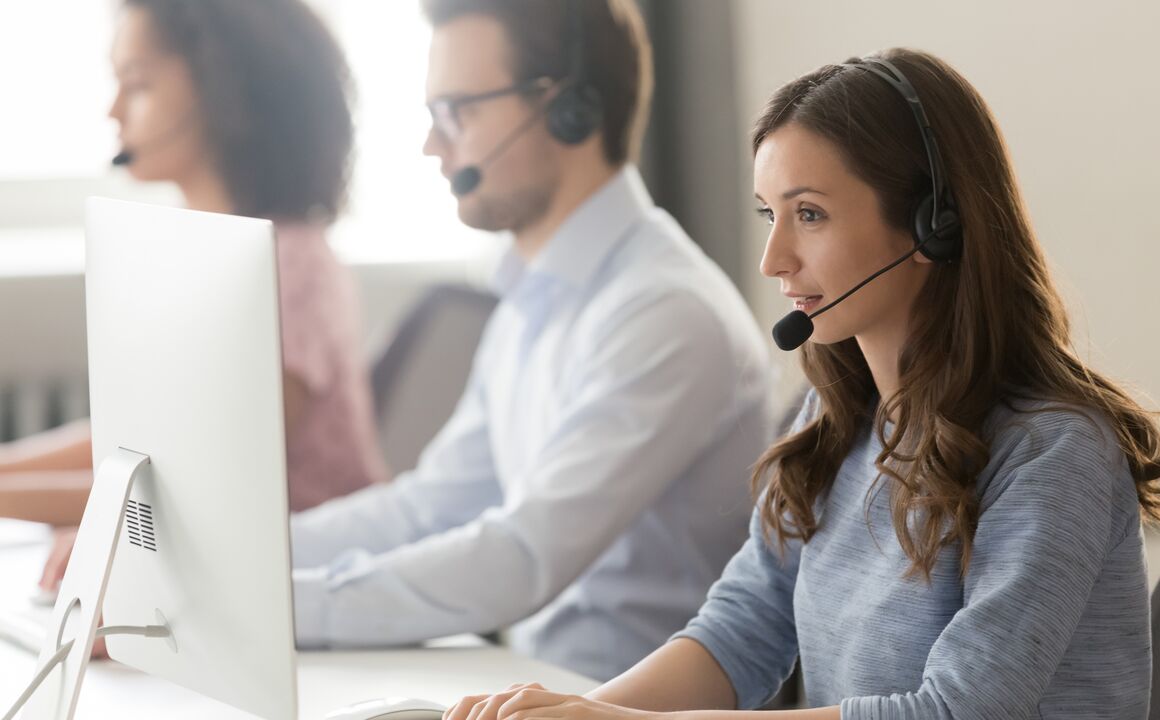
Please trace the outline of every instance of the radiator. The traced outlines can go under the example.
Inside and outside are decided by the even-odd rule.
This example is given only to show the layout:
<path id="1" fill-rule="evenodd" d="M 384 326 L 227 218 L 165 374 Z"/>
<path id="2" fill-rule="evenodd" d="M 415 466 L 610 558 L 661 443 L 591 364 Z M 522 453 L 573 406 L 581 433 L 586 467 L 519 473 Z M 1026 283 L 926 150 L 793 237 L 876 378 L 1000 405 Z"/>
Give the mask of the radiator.
<path id="1" fill-rule="evenodd" d="M 8 441 L 30 435 L 88 415 L 89 407 L 88 385 L 86 377 L 64 377 L 44 380 L 7 381 L 0 384 L 0 441 Z"/>

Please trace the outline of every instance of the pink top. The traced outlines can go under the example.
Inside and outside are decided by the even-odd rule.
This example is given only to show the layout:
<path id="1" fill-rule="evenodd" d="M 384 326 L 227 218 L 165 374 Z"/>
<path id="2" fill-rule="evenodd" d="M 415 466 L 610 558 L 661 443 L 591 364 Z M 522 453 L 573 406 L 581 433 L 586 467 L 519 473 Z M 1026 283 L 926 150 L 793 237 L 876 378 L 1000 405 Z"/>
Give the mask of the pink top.
<path id="1" fill-rule="evenodd" d="M 298 223 L 277 224 L 277 243 L 283 362 L 284 369 L 304 382 L 310 395 L 294 427 L 287 430 L 287 464 L 290 510 L 297 512 L 388 478 L 388 473 L 377 441 L 368 371 L 361 344 L 361 318 L 352 275 L 336 259 L 327 243 L 324 226 Z"/>

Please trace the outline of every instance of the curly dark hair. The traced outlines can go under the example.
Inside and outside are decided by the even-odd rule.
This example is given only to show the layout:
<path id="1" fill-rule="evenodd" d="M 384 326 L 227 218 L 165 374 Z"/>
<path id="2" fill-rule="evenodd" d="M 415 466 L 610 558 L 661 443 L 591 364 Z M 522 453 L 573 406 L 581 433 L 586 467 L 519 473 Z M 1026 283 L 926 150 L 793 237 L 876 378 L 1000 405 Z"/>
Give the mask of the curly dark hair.
<path id="1" fill-rule="evenodd" d="M 124 0 L 124 6 L 145 9 L 165 48 L 183 58 L 190 67 L 213 150 L 236 213 L 258 217 L 302 220 L 318 218 L 333 219 L 344 206 L 350 174 L 353 127 L 351 108 L 353 92 L 349 70 L 341 49 L 320 19 L 299 0 Z"/>

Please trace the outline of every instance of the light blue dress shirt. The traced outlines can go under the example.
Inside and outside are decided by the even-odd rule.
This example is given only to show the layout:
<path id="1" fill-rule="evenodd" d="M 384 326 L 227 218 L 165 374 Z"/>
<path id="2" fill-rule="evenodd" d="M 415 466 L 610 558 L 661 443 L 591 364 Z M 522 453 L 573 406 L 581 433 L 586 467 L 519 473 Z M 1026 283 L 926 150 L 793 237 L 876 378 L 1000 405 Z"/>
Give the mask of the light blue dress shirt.
<path id="1" fill-rule="evenodd" d="M 464 395 L 447 424 L 427 447 L 415 471 L 292 517 L 296 629 L 300 646 L 359 646 L 408 643 L 463 632 L 484 632 L 508 626 L 514 649 L 598 679 L 610 679 L 659 646 L 695 614 L 711 584 L 746 537 L 750 468 L 772 438 L 773 374 L 766 342 L 735 287 L 665 212 L 654 206 L 635 168 L 627 166 L 576 210 L 530 265 L 510 252 L 498 273 L 502 299 L 485 330 Z"/>

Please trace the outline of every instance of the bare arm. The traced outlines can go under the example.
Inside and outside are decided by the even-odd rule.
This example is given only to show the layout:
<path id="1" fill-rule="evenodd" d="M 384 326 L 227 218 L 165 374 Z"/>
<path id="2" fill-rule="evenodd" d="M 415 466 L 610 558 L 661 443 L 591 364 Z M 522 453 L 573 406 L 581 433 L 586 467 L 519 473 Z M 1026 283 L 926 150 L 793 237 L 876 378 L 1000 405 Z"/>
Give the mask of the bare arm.
<path id="1" fill-rule="evenodd" d="M 800 710 L 731 712 L 725 713 L 709 711 L 695 711 L 684 713 L 680 713 L 670 716 L 673 720 L 841 720 L 840 706 Z"/>
<path id="2" fill-rule="evenodd" d="M 88 420 L 80 420 L 0 446 L 0 516 L 61 526 L 79 524 L 93 481 L 91 432 Z"/>
<path id="3" fill-rule="evenodd" d="M 85 508 L 93 481 L 92 469 L 50 472 L 0 473 L 0 516 L 60 526 L 78 525 Z"/>
<path id="4" fill-rule="evenodd" d="M 664 645 L 629 670 L 588 694 L 590 699 L 631 708 L 659 712 L 705 709 L 735 709 L 737 702 L 735 693 L 730 681 L 724 671 L 708 651 L 698 642 L 683 637 Z"/>
<path id="5" fill-rule="evenodd" d="M 669 711 L 661 709 L 641 709 L 643 696 L 620 698 L 627 704 L 621 705 L 595 698 L 614 684 L 619 684 L 624 675 L 584 697 L 554 693 L 537 684 L 518 685 L 496 695 L 479 695 L 465 698 L 444 713 L 444 720 L 541 720 L 548 717 L 557 720 L 841 720 L 840 706 L 799 710 L 771 711 L 742 711 L 719 709 L 700 709 Z M 660 670 L 678 671 L 668 694 L 688 700 L 693 694 L 679 684 L 692 678 L 691 666 L 682 668 L 672 662 L 677 659 L 671 653 L 664 668 L 651 662 L 653 672 Z M 661 696 L 656 690 L 658 679 L 652 678 L 643 689 L 654 701 Z M 672 706 L 671 699 L 659 701 L 658 706 Z M 698 682 L 701 692 L 710 689 Z"/>
<path id="6" fill-rule="evenodd" d="M 92 470 L 91 434 L 88 420 L 80 420 L 0 446 L 0 473 L 81 470 Z"/>
<path id="7" fill-rule="evenodd" d="M 633 709 L 661 713 L 671 713 L 674 720 L 763 720 L 840 720 L 840 708 L 836 707 L 774 712 L 764 711 L 733 712 L 737 705 L 736 695 L 728 676 L 708 651 L 698 642 L 685 638 L 679 638 L 666 644 L 629 670 L 588 694 L 587 699 Z"/>
<path id="8" fill-rule="evenodd" d="M 0 446 L 0 516 L 61 526 L 76 525 L 80 521 L 93 481 L 91 434 L 88 420 L 80 420 Z"/>

